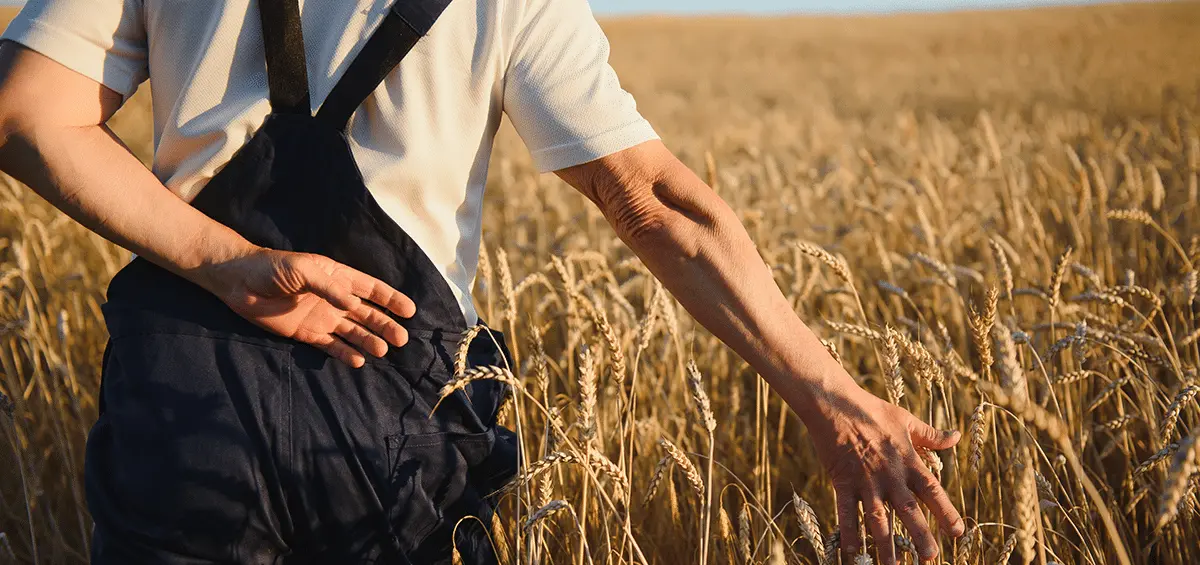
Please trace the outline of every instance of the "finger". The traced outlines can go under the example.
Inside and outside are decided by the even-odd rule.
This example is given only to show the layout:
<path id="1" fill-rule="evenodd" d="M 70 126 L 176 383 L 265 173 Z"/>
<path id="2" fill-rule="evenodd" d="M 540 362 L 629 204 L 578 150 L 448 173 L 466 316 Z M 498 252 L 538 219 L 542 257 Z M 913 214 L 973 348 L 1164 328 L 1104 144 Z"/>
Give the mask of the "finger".
<path id="1" fill-rule="evenodd" d="M 350 346 L 333 335 L 326 334 L 307 343 L 309 343 L 341 362 L 346 364 L 353 368 L 360 368 L 364 366 L 366 359 L 361 353 Z"/>
<path id="2" fill-rule="evenodd" d="M 905 526 L 913 543 L 916 547 L 922 561 L 929 561 L 935 559 L 938 554 L 937 542 L 931 533 L 920 504 L 909 489 L 905 487 L 900 487 L 899 491 L 892 495 L 890 502 L 901 521 Z"/>
<path id="3" fill-rule="evenodd" d="M 343 282 L 337 277 L 328 273 L 322 266 L 320 260 L 313 260 L 312 257 L 301 256 L 289 262 L 291 271 L 299 277 L 303 289 L 313 293 L 332 304 L 336 308 L 346 311 L 351 311 L 357 308 L 361 303 L 361 299 L 353 293 L 351 287 Z M 331 262 L 326 258 L 321 258 Z"/>
<path id="4" fill-rule="evenodd" d="M 848 489 L 836 489 L 836 500 L 840 538 L 840 543 L 843 553 L 852 558 L 860 549 L 858 498 Z"/>
<path id="5" fill-rule="evenodd" d="M 384 339 L 393 346 L 401 347 L 407 343 L 409 335 L 406 329 L 387 315 L 369 304 L 364 304 L 349 313 L 349 318 L 360 324 L 368 330 Z"/>
<path id="6" fill-rule="evenodd" d="M 934 450 L 941 450 L 948 449 L 957 444 L 961 436 L 960 432 L 954 431 L 944 431 L 936 429 L 921 421 L 914 419 L 910 432 L 912 443 L 917 447 L 922 447 Z"/>
<path id="7" fill-rule="evenodd" d="M 914 456 L 909 468 L 916 469 L 915 473 L 909 482 L 909 486 L 916 495 L 927 507 L 937 523 L 954 537 L 960 537 L 965 531 L 965 524 L 938 480 L 932 475 L 918 458 Z"/>
<path id="8" fill-rule="evenodd" d="M 864 519 L 868 530 L 874 539 L 878 562 L 882 565 L 896 565 L 895 549 L 892 537 L 892 531 L 890 519 L 883 501 L 877 496 L 864 497 L 863 503 Z"/>
<path id="9" fill-rule="evenodd" d="M 402 318 L 410 318 L 415 314 L 416 308 L 415 303 L 407 296 L 385 283 L 369 275 L 342 265 L 338 274 L 344 276 L 350 285 L 355 295 L 368 300 L 393 313 Z"/>
<path id="10" fill-rule="evenodd" d="M 363 352 L 378 357 L 382 357 L 388 352 L 388 345 L 382 338 L 369 332 L 365 327 L 345 318 L 338 326 L 335 333 L 340 337 Z"/>

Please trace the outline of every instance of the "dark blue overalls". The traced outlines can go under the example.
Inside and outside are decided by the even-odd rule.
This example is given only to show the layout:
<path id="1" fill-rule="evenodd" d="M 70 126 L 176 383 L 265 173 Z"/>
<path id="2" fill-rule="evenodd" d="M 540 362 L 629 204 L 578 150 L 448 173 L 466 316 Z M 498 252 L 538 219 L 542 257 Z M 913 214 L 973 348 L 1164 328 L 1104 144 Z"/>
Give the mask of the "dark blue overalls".
<path id="1" fill-rule="evenodd" d="M 417 315 L 403 321 L 411 341 L 356 371 L 314 348 L 272 335 L 235 314 L 215 296 L 143 259 L 136 259 L 113 278 L 103 311 L 111 336 L 105 356 L 99 418 L 89 436 L 85 477 L 89 509 L 95 521 L 93 564 L 252 564 L 434 563 L 449 560 L 452 531 L 464 516 L 475 516 L 490 525 L 495 501 L 489 497 L 517 471 L 514 434 L 494 424 L 504 389 L 494 382 L 479 382 L 447 399 L 430 418 L 440 388 L 451 377 L 455 347 L 467 324 L 452 290 L 427 255 L 379 206 L 363 183 L 345 133 L 351 114 L 431 27 L 450 0 L 398 0 L 314 117 L 310 110 L 298 0 L 260 0 L 272 111 L 259 130 L 192 202 L 195 207 L 262 247 L 322 254 L 385 281 L 414 300 Z M 479 520 L 462 520 L 454 539 L 466 563 L 494 563 L 497 557 Z M 468 363 L 503 365 L 509 356 L 500 334 L 485 332 L 470 345 Z"/>

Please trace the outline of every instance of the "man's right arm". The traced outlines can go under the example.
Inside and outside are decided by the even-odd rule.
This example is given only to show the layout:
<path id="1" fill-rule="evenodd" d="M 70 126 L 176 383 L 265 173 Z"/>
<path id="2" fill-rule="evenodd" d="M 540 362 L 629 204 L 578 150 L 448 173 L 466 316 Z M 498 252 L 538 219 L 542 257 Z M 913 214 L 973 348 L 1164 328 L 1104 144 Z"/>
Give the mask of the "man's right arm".
<path id="1" fill-rule="evenodd" d="M 385 340 L 398 347 L 407 340 L 403 328 L 362 300 L 373 302 L 401 316 L 411 316 L 414 308 L 410 300 L 381 282 L 323 257 L 264 249 L 249 242 L 237 232 L 209 218 L 168 190 L 124 145 L 105 124 L 122 103 L 122 95 L 38 53 L 8 40 L 0 43 L 0 169 L 24 183 L 70 217 L 109 240 L 197 284 L 221 298 L 244 317 L 276 333 L 313 345 L 356 367 L 366 360 L 351 345 L 366 353 L 380 356 L 388 349 Z M 304 296 L 311 307 L 293 320 L 263 319 L 255 314 L 266 301 Z"/>
<path id="2" fill-rule="evenodd" d="M 234 231 L 210 219 L 168 191 L 157 178 L 138 161 L 105 124 L 122 103 L 122 95 L 39 54 L 7 40 L 0 45 L 0 167 L 68 215 L 104 237 L 217 293 L 221 281 L 213 280 L 209 266 L 252 253 L 256 248 Z"/>

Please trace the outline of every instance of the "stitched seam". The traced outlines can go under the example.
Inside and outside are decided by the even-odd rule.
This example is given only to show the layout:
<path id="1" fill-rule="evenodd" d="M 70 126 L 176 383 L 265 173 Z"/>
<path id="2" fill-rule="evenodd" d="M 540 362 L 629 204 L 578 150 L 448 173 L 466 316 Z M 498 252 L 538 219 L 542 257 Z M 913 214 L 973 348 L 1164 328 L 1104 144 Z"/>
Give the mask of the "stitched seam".
<path id="1" fill-rule="evenodd" d="M 296 473 L 296 456 L 293 437 L 294 433 L 293 421 L 294 403 L 294 373 L 292 363 L 290 358 L 281 359 L 286 369 L 287 385 L 287 406 L 286 410 L 287 422 L 286 434 L 287 452 L 287 481 L 294 484 L 297 480 Z M 282 490 L 285 503 L 285 510 L 290 518 L 291 510 L 291 502 L 289 498 L 289 489 L 286 484 Z M 290 519 L 291 533 L 295 534 L 294 520 Z"/>
<path id="2" fill-rule="evenodd" d="M 398 444 L 396 448 L 396 454 L 402 453 L 406 449 L 411 448 L 437 446 L 448 443 L 455 444 L 466 444 L 489 443 L 494 433 L 493 429 L 479 434 L 457 435 L 452 432 L 444 432 L 428 434 L 406 434 L 402 433 L 389 435 L 385 438 L 386 442 Z M 404 441 L 396 441 L 401 438 L 422 438 L 421 440 L 415 441 L 408 439 Z M 422 436 L 428 436 L 427 440 Z"/>
<path id="3" fill-rule="evenodd" d="M 415 34 L 419 37 L 424 37 L 425 34 L 420 32 L 417 27 L 412 24 L 400 11 L 397 5 L 392 8 L 391 12 L 396 15 L 403 24 L 407 27 Z"/>

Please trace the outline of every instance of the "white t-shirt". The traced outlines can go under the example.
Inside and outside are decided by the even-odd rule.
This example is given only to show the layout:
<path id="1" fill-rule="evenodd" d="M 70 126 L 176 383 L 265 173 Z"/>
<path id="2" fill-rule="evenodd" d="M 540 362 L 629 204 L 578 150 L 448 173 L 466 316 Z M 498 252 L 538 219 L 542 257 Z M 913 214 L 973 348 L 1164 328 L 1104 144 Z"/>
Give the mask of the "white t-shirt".
<path id="1" fill-rule="evenodd" d="M 350 128 L 351 146 L 367 186 L 385 211 L 415 240 L 439 268 L 456 294 L 468 323 L 477 319 L 470 295 L 478 259 L 484 187 L 493 140 L 504 111 L 528 147 L 539 170 L 545 173 L 594 160 L 657 137 L 608 64 L 609 45 L 585 0 L 453 0 L 430 32 L 355 113 Z M 170 190 L 189 201 L 255 132 L 269 112 L 265 57 L 257 6 L 249 0 L 30 0 L 2 34 L 128 97 L 145 79 L 151 78 L 155 150 L 153 171 Z M 310 90 L 315 112 L 395 0 L 300 0 Z"/>

